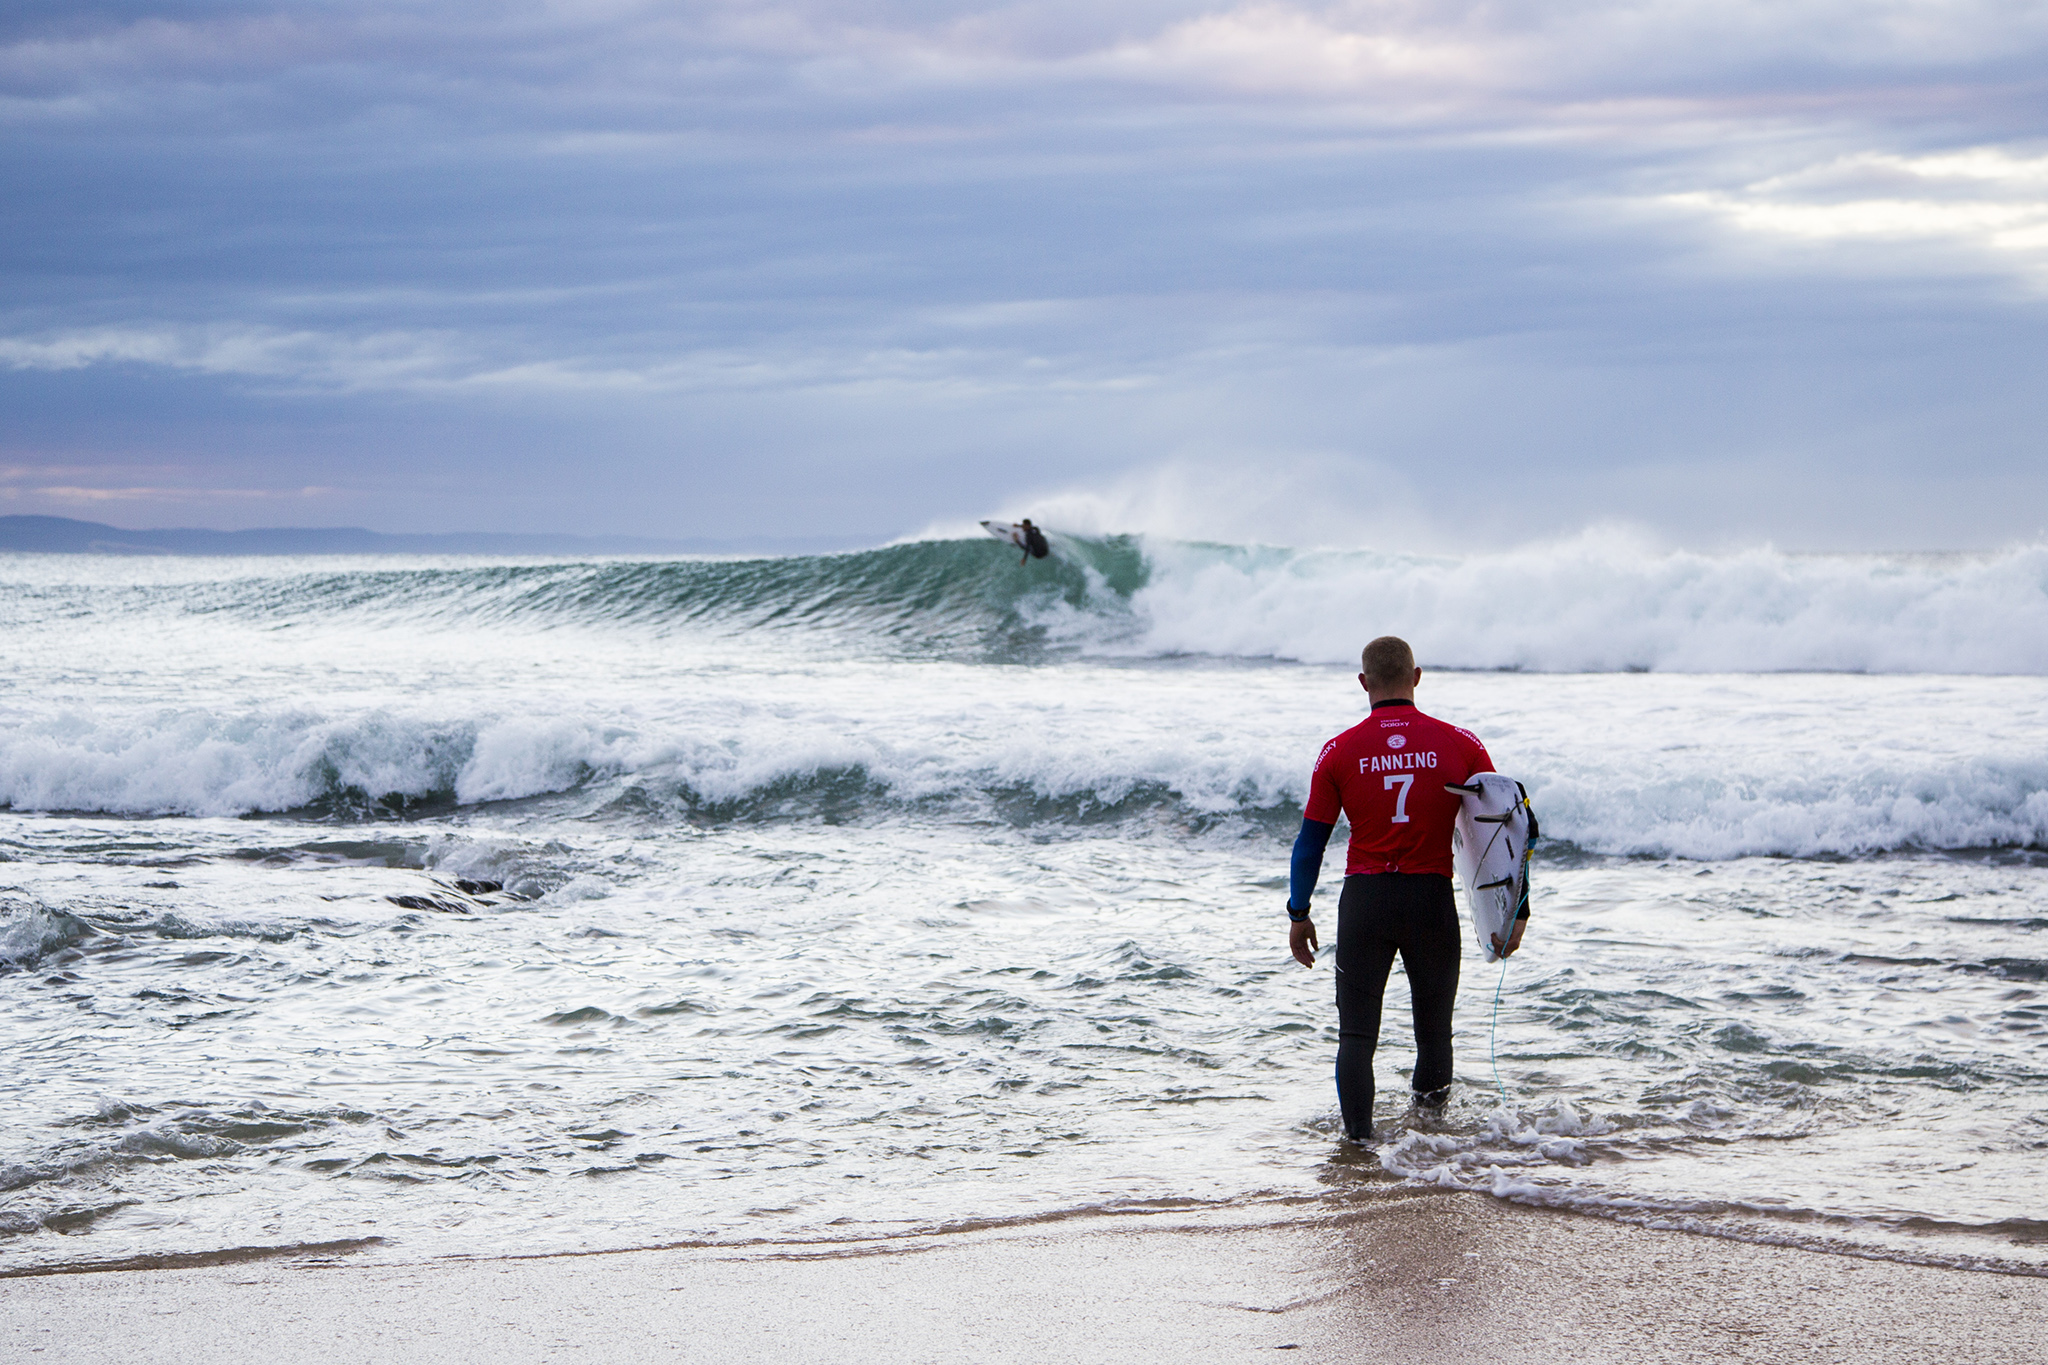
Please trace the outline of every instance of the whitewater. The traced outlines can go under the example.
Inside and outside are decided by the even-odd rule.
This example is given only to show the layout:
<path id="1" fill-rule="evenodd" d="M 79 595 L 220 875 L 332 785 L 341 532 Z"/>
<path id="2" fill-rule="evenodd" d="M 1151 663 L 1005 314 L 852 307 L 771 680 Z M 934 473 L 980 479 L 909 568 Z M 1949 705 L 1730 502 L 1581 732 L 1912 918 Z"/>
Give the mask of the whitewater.
<path id="1" fill-rule="evenodd" d="M 1672 552 L 1598 535 L 1466 558 L 1070 536 L 1028 568 L 988 540 L 923 540 L 833 557 L 658 560 L 0 558 L 0 1019 L 13 1065 L 0 1083 L 14 1121 L 0 1135 L 0 1268 L 263 1246 L 344 1244 L 395 1257 L 871 1235 L 1108 1208 L 1336 1204 L 1399 1181 L 1727 1236 L 2024 1273 L 2048 1272 L 2048 1223 L 2035 1176 L 2048 1134 L 2048 546 L 1977 555 L 1853 556 Z M 1458 1099 L 1440 1122 L 1402 1110 L 1405 1028 L 1387 1028 L 1376 1152 L 1363 1161 L 1335 1143 L 1330 977 L 1285 958 L 1285 861 L 1316 749 L 1362 713 L 1355 652 L 1374 633 L 1409 637 L 1424 661 L 1423 708 L 1477 731 L 1542 814 L 1535 924 L 1500 993 L 1500 1095 L 1487 1059 L 1493 979 L 1470 959 L 1458 1013 Z"/>

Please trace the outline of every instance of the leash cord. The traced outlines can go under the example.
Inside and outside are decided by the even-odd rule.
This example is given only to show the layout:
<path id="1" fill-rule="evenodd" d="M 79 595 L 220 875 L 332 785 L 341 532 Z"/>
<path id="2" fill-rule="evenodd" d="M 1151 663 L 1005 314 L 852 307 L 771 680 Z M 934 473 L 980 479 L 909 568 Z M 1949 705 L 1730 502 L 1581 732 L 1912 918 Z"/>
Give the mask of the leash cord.
<path id="1" fill-rule="evenodd" d="M 1492 1012 L 1489 1041 L 1489 1055 L 1504 1115 L 1508 1105 L 1507 1095 L 1501 1079 L 1496 1050 L 1499 1006 L 1507 967 L 1507 959 L 1503 955 L 1500 978 L 1497 982 Z"/>

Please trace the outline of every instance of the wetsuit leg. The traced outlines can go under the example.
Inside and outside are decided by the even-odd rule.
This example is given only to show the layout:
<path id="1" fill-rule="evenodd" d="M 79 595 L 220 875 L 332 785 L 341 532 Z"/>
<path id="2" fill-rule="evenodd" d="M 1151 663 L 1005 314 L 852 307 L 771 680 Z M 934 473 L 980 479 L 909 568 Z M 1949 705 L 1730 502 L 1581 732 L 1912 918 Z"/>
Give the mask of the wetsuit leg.
<path id="1" fill-rule="evenodd" d="M 1335 978 L 1340 1038 L 1336 1066 L 1336 1080 L 1345 1135 L 1358 1142 L 1370 1139 L 1374 1089 L 1373 1062 L 1380 1025 L 1384 990 L 1399 945 L 1390 933 L 1380 888 L 1373 886 L 1386 878 L 1375 876 L 1346 876 L 1340 898 Z"/>
<path id="2" fill-rule="evenodd" d="M 1419 1099 L 1436 1104 L 1447 1098 L 1452 1072 L 1452 1017 L 1459 972 L 1461 942 L 1449 878 L 1438 875 L 1389 873 L 1346 877 L 1340 902 L 1336 982 L 1340 1037 L 1337 1065 L 1339 1099 L 1346 1135 L 1360 1142 L 1370 1137 L 1374 1090 L 1373 1067 L 1386 982 L 1397 952 L 1409 979 L 1418 1061 L 1410 1081 Z"/>
<path id="3" fill-rule="evenodd" d="M 1400 951 L 1410 990 L 1418 1059 L 1410 1079 L 1417 1101 L 1437 1106 L 1447 1101 L 1453 1073 L 1452 1035 L 1454 1002 L 1460 974 L 1461 937 L 1455 904 L 1448 878 L 1416 876 L 1413 880 Z"/>

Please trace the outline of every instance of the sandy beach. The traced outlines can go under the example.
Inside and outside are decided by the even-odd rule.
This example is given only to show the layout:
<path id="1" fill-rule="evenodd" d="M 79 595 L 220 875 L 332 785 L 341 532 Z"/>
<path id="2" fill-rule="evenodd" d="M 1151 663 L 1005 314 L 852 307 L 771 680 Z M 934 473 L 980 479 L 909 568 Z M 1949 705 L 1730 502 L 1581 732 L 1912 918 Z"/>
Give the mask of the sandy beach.
<path id="1" fill-rule="evenodd" d="M 289 1365 L 340 1360 L 432 1362 L 622 1361 L 831 1362 L 1255 1360 L 1279 1350 L 1300 1361 L 1677 1361 L 2035 1362 L 2048 1357 L 2048 1278 L 1907 1265 L 1658 1231 L 1458 1195 L 1400 1191 L 1333 1218 L 1122 1215 L 883 1242 L 653 1250 L 589 1255 L 352 1265 L 343 1257 L 19 1276 L 0 1281 L 0 1351 L 8 1360 Z"/>

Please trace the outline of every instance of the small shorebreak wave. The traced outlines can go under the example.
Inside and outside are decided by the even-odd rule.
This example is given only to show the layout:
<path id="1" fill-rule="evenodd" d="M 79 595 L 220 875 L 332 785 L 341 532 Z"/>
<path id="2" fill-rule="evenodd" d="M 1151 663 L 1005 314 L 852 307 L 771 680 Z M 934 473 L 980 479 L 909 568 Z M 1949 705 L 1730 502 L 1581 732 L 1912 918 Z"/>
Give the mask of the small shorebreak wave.
<path id="1" fill-rule="evenodd" d="M 521 717 L 447 722 L 374 714 L 332 719 L 298 710 L 223 718 L 198 711 L 83 727 L 74 715 L 60 727 L 25 726 L 0 736 L 0 809 L 182 815 L 283 814 L 327 820 L 396 820 L 443 814 L 456 807 L 580 792 L 618 819 L 720 825 L 795 819 L 843 823 L 874 815 L 966 813 L 1018 826 L 1100 826 L 1142 817 L 1205 825 L 1231 818 L 1290 824 L 1300 816 L 1295 766 L 1256 755 L 1232 764 L 1164 740 L 1126 766 L 1067 744 L 975 753 L 935 735 L 926 742 L 845 735 L 822 722 L 799 734 L 782 725 L 729 736 L 650 733 L 563 718 Z"/>
<path id="2" fill-rule="evenodd" d="M 2032 1219 L 2003 1219 L 1977 1225 L 1917 1217 L 1858 1217 L 1787 1205 L 1719 1198 L 1676 1198 L 1610 1188 L 1576 1174 L 1596 1161 L 1616 1161 L 1620 1152 L 1602 1150 L 1603 1144 L 1625 1144 L 1636 1135 L 1559 1099 L 1541 1109 L 1495 1108 L 1473 1132 L 1404 1128 L 1390 1134 L 1374 1151 L 1382 1171 L 1411 1185 L 1482 1194 L 1511 1203 L 1596 1216 L 1643 1227 L 1876 1260 L 2048 1278 L 2048 1261 L 2036 1252 L 2048 1239 L 2048 1224 Z"/>
<path id="3" fill-rule="evenodd" d="M 201 710 L 90 721 L 77 713 L 0 732 L 0 809 L 155 815 L 237 816 L 264 813 L 339 822 L 442 816 L 464 806 L 561 796 L 593 815 L 626 823 L 728 825 L 793 820 L 845 823 L 900 816 L 985 821 L 1020 829 L 1094 830 L 1151 824 L 1185 834 L 1227 827 L 1276 837 L 1291 834 L 1307 792 L 1299 754 L 1250 737 L 1143 732 L 1108 745 L 1089 733 L 1016 735 L 1000 727 L 970 737 L 933 728 L 865 733 L 828 717 L 746 719 L 700 729 L 640 728 L 557 715 L 502 715 L 450 720 L 376 712 L 334 718 L 298 708 L 221 716 Z M 1588 853 L 1718 859 L 1753 855 L 1844 856 L 1926 850 L 2048 849 L 2048 759 L 2020 754 L 1950 755 L 1904 765 L 1894 755 L 1844 753 L 1824 783 L 1794 762 L 1731 781 L 1711 747 L 1695 762 L 1661 770 L 1560 753 L 1524 773 L 1551 838 Z"/>

